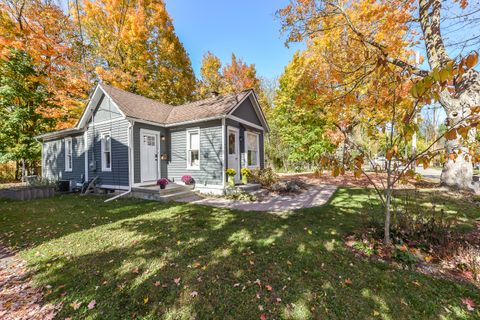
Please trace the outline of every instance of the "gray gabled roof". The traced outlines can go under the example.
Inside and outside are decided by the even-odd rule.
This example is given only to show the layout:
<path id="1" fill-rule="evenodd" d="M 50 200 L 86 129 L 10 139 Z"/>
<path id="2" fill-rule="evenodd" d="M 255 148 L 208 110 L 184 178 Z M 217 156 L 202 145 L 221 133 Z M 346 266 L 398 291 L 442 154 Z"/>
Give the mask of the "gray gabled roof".
<path id="1" fill-rule="evenodd" d="M 126 118 L 136 119 L 153 122 L 159 125 L 168 126 L 190 122 L 199 122 L 204 120 L 226 116 L 251 94 L 256 98 L 254 91 L 250 89 L 237 93 L 232 93 L 214 96 L 209 98 L 177 106 L 173 106 L 120 89 L 106 84 L 100 83 L 90 97 L 90 101 L 81 118 L 75 127 L 64 130 L 47 133 L 37 136 L 40 139 L 65 136 L 70 134 L 82 132 L 82 128 L 90 116 L 89 110 L 95 106 L 100 100 L 101 95 L 98 89 L 100 88 L 106 95 L 110 97 Z"/>
<path id="2" fill-rule="evenodd" d="M 150 121 L 165 125 L 210 118 L 218 116 L 226 115 L 245 98 L 251 93 L 251 89 L 237 93 L 233 93 L 216 96 L 202 100 L 177 106 L 172 106 L 135 94 L 104 84 L 100 84 L 101 87 L 112 99 L 118 107 L 127 117 Z"/>

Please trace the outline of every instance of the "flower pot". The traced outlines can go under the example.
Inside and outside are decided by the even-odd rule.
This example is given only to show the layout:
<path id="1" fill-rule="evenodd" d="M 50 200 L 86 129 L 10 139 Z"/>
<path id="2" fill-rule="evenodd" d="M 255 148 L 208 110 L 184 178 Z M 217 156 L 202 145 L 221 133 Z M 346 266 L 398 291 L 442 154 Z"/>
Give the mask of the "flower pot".
<path id="1" fill-rule="evenodd" d="M 242 182 L 244 185 L 248 184 L 248 176 L 247 175 L 243 175 L 242 178 Z"/>
<path id="2" fill-rule="evenodd" d="M 166 185 L 160 185 L 160 189 L 165 189 L 166 187 Z"/>
<path id="3" fill-rule="evenodd" d="M 228 184 L 230 187 L 234 187 L 235 185 L 235 176 L 233 176 L 229 175 L 228 178 Z"/>

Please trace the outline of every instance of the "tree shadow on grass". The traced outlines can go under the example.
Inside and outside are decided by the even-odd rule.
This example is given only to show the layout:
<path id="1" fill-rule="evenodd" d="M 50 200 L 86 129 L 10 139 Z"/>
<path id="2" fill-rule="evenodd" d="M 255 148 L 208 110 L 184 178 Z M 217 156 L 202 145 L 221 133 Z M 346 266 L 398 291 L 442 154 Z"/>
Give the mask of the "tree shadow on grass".
<path id="1" fill-rule="evenodd" d="M 40 199 L 33 201 L 22 201 L 0 200 L 0 243 L 9 246 L 13 251 L 37 246 L 72 233 L 80 232 L 106 224 L 110 224 L 123 219 L 127 219 L 150 212 L 156 209 L 168 206 L 157 202 L 150 202 L 134 199 L 122 199 L 120 204 L 114 202 L 105 203 L 105 197 L 95 196 L 83 197 L 76 195 L 61 195 L 46 199 Z"/>
<path id="2" fill-rule="evenodd" d="M 474 288 L 443 280 L 435 279 L 412 272 L 393 269 L 382 263 L 359 260 L 342 247 L 342 236 L 362 220 L 358 210 L 366 208 L 369 198 L 355 191 L 339 190 L 333 200 L 327 206 L 281 214 L 253 212 L 241 212 L 203 206 L 174 204 L 154 207 L 111 223 L 87 228 L 59 239 L 54 238 L 26 254 L 31 265 L 36 271 L 35 281 L 43 286 L 50 285 L 52 291 L 46 298 L 53 302 L 64 302 L 59 318 L 66 317 L 100 319 L 211 319 L 256 319 L 263 313 L 269 318 L 305 319 L 359 319 L 381 317 L 385 319 L 420 318 L 474 318 L 477 314 L 464 311 L 460 298 L 468 296 L 478 301 L 480 297 Z M 119 201 L 112 210 L 121 210 L 132 203 Z M 87 303 L 95 298 L 96 307 L 88 311 Z M 74 310 L 70 305 L 74 301 L 83 303 L 78 310 Z M 32 251 L 47 252 L 37 256 Z"/>

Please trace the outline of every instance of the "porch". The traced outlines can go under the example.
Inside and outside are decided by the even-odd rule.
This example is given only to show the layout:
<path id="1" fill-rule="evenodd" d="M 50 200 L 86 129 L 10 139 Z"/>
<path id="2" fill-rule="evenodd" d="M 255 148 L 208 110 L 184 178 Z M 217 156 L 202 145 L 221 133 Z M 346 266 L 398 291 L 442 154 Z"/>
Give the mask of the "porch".
<path id="1" fill-rule="evenodd" d="M 166 202 L 174 201 L 182 199 L 183 200 L 191 199 L 190 201 L 200 200 L 201 199 L 193 190 L 195 186 L 182 185 L 174 183 L 169 183 L 164 189 L 160 189 L 160 187 L 154 184 L 150 185 L 132 187 L 132 190 L 130 196 L 136 198 Z"/>

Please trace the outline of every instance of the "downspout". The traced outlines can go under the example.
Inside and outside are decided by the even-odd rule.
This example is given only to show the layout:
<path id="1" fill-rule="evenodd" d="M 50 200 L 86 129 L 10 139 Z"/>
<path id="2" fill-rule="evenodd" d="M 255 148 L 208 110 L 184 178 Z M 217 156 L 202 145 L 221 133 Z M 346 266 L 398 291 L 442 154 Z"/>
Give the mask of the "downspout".
<path id="1" fill-rule="evenodd" d="M 123 193 L 117 195 L 111 198 L 105 200 L 104 202 L 109 202 L 124 196 L 130 194 L 132 190 L 133 180 L 133 165 L 132 160 L 133 162 L 133 156 L 132 143 L 133 139 L 132 134 L 134 121 L 129 121 L 128 129 L 128 161 L 129 183 L 129 187 L 127 191 Z"/>
<path id="2" fill-rule="evenodd" d="M 227 157 L 226 156 L 227 152 L 226 145 L 226 116 L 225 116 L 223 117 L 222 118 L 222 151 L 223 149 L 222 156 L 223 163 L 222 174 L 222 186 L 224 190 L 225 188 L 226 179 L 225 175 L 226 165 L 226 161 Z"/>

